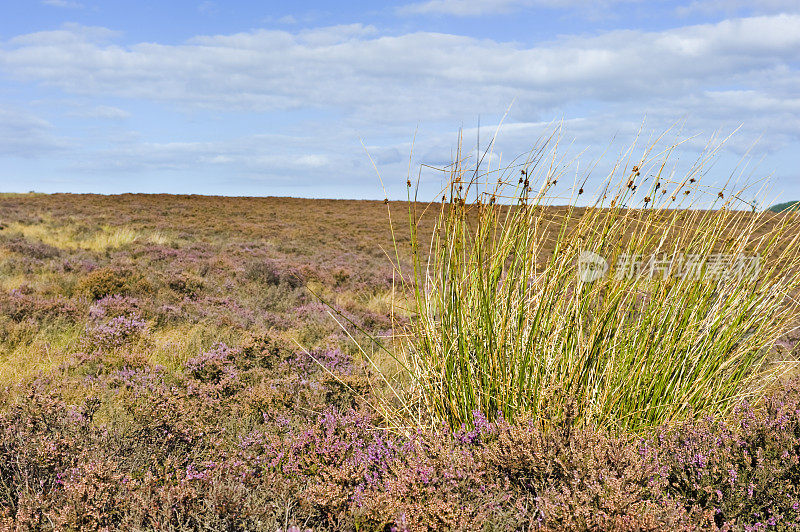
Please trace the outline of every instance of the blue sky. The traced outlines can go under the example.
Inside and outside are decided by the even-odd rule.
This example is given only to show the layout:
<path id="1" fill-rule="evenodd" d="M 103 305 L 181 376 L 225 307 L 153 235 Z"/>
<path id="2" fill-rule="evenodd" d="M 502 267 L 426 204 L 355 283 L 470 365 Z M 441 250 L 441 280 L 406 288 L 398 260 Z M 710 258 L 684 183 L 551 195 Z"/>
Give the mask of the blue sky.
<path id="1" fill-rule="evenodd" d="M 738 127 L 707 179 L 725 181 L 745 154 L 751 160 L 743 175 L 757 183 L 768 176 L 771 199 L 800 198 L 800 4 L 797 0 L 668 2 L 625 0 L 431 0 L 375 3 L 273 2 L 34 0 L 3 3 L 0 21 L 0 191 L 85 192 L 152 192 L 382 199 L 384 191 L 364 147 L 375 162 L 391 197 L 403 197 L 414 135 L 414 163 L 442 164 L 450 158 L 461 126 L 470 145 L 476 141 L 479 116 L 484 143 L 513 101 L 494 149 L 507 160 L 527 149 L 556 122 L 563 122 L 565 152 L 581 154 L 584 169 L 605 150 L 606 155 L 592 179 L 598 180 L 645 122 L 645 138 L 677 123 L 689 141 L 680 148 L 678 160 L 689 161 L 714 133 L 724 136 Z M 440 179 L 427 169 L 423 174 L 423 193 L 434 195 Z"/>

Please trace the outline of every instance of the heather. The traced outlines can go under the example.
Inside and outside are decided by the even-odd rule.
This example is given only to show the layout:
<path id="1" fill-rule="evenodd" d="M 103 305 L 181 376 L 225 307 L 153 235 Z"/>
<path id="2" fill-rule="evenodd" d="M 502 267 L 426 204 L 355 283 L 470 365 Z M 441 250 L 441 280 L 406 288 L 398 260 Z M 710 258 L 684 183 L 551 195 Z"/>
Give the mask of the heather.
<path id="1" fill-rule="evenodd" d="M 655 430 L 646 436 L 626 436 L 561 420 L 549 431 L 534 423 L 491 422 L 478 412 L 474 429 L 419 431 L 404 435 L 389 431 L 360 404 L 359 379 L 340 371 L 341 353 L 317 353 L 343 381 L 326 379 L 326 371 L 266 339 L 252 339 L 244 349 L 220 345 L 188 362 L 185 371 L 177 375 L 136 360 L 80 356 L 62 369 L 58 381 L 41 377 L 25 387 L 0 418 L 3 523 L 31 529 L 274 529 L 294 525 L 319 530 L 398 529 L 610 529 L 643 530 L 714 528 L 729 530 L 795 527 L 800 518 L 800 382 L 787 383 L 760 408 L 742 405 L 726 420 L 707 417 Z M 91 389 L 83 398 L 74 397 L 78 388 Z"/>
<path id="2" fill-rule="evenodd" d="M 476 403 L 460 422 L 411 422 L 426 413 L 422 403 L 402 403 L 410 396 L 392 393 L 414 382 L 382 348 L 392 348 L 391 334 L 415 325 L 414 294 L 402 294 L 402 276 L 415 262 L 401 247 L 413 241 L 412 228 L 396 224 L 393 236 L 386 219 L 403 220 L 415 204 L 270 198 L 56 195 L 5 195 L 0 198 L 0 426 L 0 529 L 19 530 L 588 530 L 794 529 L 800 516 L 800 382 L 788 370 L 780 381 L 756 382 L 761 392 L 724 409 L 695 410 L 630 431 L 589 416 L 565 395 L 557 408 L 542 408 L 537 415 L 514 415 Z M 787 369 L 795 359 L 796 333 L 787 329 L 764 354 L 764 367 Z M 768 235 L 787 221 L 784 214 L 760 217 L 753 234 Z M 421 216 L 413 229 L 425 241 L 435 232 L 437 216 Z M 564 218 L 564 208 L 542 207 L 557 220 Z M 397 244 L 399 260 L 389 261 Z M 775 245 L 776 258 L 787 248 Z"/>

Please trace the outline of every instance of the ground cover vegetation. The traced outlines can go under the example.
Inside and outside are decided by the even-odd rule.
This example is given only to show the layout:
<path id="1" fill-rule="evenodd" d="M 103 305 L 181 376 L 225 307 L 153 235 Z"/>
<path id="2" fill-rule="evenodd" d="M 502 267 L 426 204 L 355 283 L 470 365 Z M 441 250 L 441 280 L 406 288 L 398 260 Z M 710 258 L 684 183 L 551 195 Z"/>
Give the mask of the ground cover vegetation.
<path id="1" fill-rule="evenodd" d="M 668 153 L 648 151 L 620 164 L 592 207 L 578 179 L 570 198 L 590 207 L 570 208 L 550 193 L 568 174 L 551 137 L 522 159 L 477 173 L 460 159 L 446 170 L 450 185 L 434 203 L 146 195 L 0 195 L 0 530 L 606 530 L 794 530 L 800 522 L 800 389 L 796 361 L 797 222 L 793 213 L 755 213 L 738 210 L 736 188 L 702 186 L 704 159 L 680 178 L 659 170 Z M 588 283 L 576 274 L 582 253 L 591 251 L 615 266 L 621 256 L 659 252 L 761 256 L 759 275 L 641 279 L 605 275 Z M 707 200 L 703 209 L 686 209 L 697 195 Z"/>

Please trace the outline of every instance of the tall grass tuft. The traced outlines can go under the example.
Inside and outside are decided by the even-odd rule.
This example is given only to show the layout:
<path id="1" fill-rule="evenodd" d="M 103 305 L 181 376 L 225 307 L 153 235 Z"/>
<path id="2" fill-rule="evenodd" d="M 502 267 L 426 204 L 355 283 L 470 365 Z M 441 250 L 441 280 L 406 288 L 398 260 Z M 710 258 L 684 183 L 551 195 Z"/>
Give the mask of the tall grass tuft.
<path id="1" fill-rule="evenodd" d="M 82 249 L 97 252 L 103 252 L 123 247 L 132 243 L 140 238 L 139 232 L 127 227 L 114 227 L 103 225 L 88 231 L 80 227 L 69 224 L 59 225 L 52 220 L 48 220 L 41 223 L 33 224 L 25 224 L 18 222 L 14 222 L 8 225 L 8 234 L 17 235 L 60 249 Z M 154 243 L 163 243 L 163 236 L 155 232 L 149 240 Z"/>
<path id="2" fill-rule="evenodd" d="M 474 411 L 512 421 L 531 419 L 548 424 L 570 418 L 582 423 L 633 430 L 699 415 L 725 414 L 742 398 L 757 401 L 778 375 L 792 368 L 791 362 L 767 360 L 772 345 L 787 331 L 798 312 L 795 297 L 799 283 L 798 222 L 797 216 L 743 211 L 742 193 L 727 185 L 715 189 L 700 183 L 720 146 L 710 146 L 680 179 L 667 170 L 673 146 L 657 153 L 651 145 L 634 165 L 630 155 L 617 163 L 595 197 L 589 199 L 578 180 L 566 198 L 555 193 L 574 167 L 559 154 L 557 134 L 540 140 L 528 156 L 504 167 L 478 173 L 460 154 L 445 171 L 449 177 L 444 197 L 424 210 L 415 201 L 409 201 L 410 247 L 396 240 L 397 265 L 408 250 L 411 256 L 400 276 L 407 292 L 413 293 L 413 318 L 399 337 L 394 353 L 408 374 L 410 384 L 400 392 L 406 413 L 415 412 L 419 421 L 472 426 Z M 423 229 L 425 216 L 436 216 L 431 240 Z"/>

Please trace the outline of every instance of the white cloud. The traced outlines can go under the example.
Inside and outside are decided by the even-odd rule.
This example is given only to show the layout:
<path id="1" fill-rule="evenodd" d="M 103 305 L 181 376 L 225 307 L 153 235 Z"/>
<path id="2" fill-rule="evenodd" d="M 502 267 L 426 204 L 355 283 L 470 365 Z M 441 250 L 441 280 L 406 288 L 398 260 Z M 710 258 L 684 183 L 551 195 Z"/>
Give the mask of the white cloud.
<path id="1" fill-rule="evenodd" d="M 800 141 L 797 51 L 800 47 L 800 16 L 784 14 L 743 18 L 654 32 L 615 31 L 593 36 L 569 36 L 532 46 L 429 32 L 388 35 L 370 26 L 359 24 L 293 31 L 255 31 L 226 35 L 200 36 L 176 45 L 153 43 L 119 45 L 110 29 L 75 26 L 20 36 L 0 44 L 0 72 L 16 79 L 52 87 L 77 96 L 143 100 L 186 109 L 203 108 L 226 111 L 269 112 L 324 110 L 338 117 L 323 130 L 314 130 L 301 142 L 286 138 L 180 143 L 124 142 L 114 148 L 85 154 L 79 164 L 82 170 L 187 170 L 210 167 L 267 176 L 307 175 L 330 167 L 362 178 L 373 173 L 361 148 L 347 144 L 362 136 L 382 164 L 399 173 L 405 172 L 409 147 L 397 139 L 409 139 L 417 122 L 435 133 L 419 137 L 420 155 L 433 160 L 448 160 L 453 144 L 450 129 L 459 123 L 500 113 L 516 98 L 501 147 L 506 156 L 526 149 L 547 120 L 566 116 L 579 149 L 588 144 L 603 145 L 617 133 L 635 133 L 644 114 L 655 131 L 686 117 L 687 133 L 708 135 L 718 128 L 729 130 L 744 122 L 745 130 L 730 144 L 735 153 L 743 153 L 762 132 L 761 152 L 779 150 Z M 43 143 L 54 142 L 46 123 L 30 129 Z M 123 118 L 126 111 L 95 107 L 96 115 Z"/>
<path id="2" fill-rule="evenodd" d="M 297 19 L 293 16 L 289 14 L 278 18 L 276 22 L 280 24 L 291 25 L 295 24 L 297 23 Z"/>
<path id="3" fill-rule="evenodd" d="M 69 143 L 53 135 L 53 126 L 47 121 L 27 113 L 9 108 L 0 107 L 0 155 L 27 158 L 48 154 L 66 148 Z"/>
<path id="4" fill-rule="evenodd" d="M 314 139 L 280 136 L 251 135 L 247 137 L 225 140 L 198 142 L 144 142 L 134 139 L 129 139 L 112 148 L 93 151 L 89 157 L 84 156 L 70 165 L 78 170 L 103 173 L 110 172 L 154 172 L 166 170 L 193 171 L 200 167 L 207 169 L 212 166 L 227 174 L 265 175 L 272 176 L 305 174 L 325 168 L 340 167 L 348 165 L 341 154 L 321 146 Z M 277 141 L 281 143 L 281 149 L 276 151 L 273 147 Z"/>
<path id="5" fill-rule="evenodd" d="M 524 0 L 430 0 L 425 2 L 414 3 L 402 6 L 398 9 L 399 13 L 412 15 L 443 14 L 461 16 L 475 16 L 487 14 L 504 13 L 523 7 L 529 6 L 531 2 Z"/>
<path id="6" fill-rule="evenodd" d="M 122 109 L 111 106 L 100 105 L 92 107 L 77 109 L 68 113 L 70 116 L 90 118 L 95 118 L 113 120 L 123 120 L 131 117 L 130 113 Z"/>
<path id="7" fill-rule="evenodd" d="M 72 9 L 81 9 L 85 6 L 78 2 L 71 1 L 67 0 L 42 0 L 42 4 L 51 6 L 56 7 Z"/>
<path id="8" fill-rule="evenodd" d="M 640 2 L 642 0 L 426 0 L 402 5 L 395 10 L 402 15 L 443 15 L 465 17 L 504 14 L 535 8 L 542 8 L 572 10 L 581 15 L 597 15 L 602 10 L 606 10 L 615 4 Z M 729 16 L 740 15 L 752 15 L 800 12 L 800 4 L 795 0 L 694 0 L 687 5 L 678 6 L 675 10 L 681 17 L 697 13 L 708 14 L 716 14 L 721 13 Z"/>
<path id="9" fill-rule="evenodd" d="M 58 30 L 42 31 L 16 36 L 8 41 L 9 47 L 39 47 L 69 45 L 92 44 L 96 45 L 103 44 L 121 35 L 120 32 L 101 27 L 80 25 L 75 23 L 66 23 Z M 4 47 L 0 47 L 1 55 Z"/>
<path id="10" fill-rule="evenodd" d="M 364 119 L 376 117 L 383 121 L 453 118 L 466 111 L 501 110 L 516 96 L 522 107 L 553 109 L 577 100 L 617 101 L 653 97 L 675 97 L 719 85 L 740 85 L 745 89 L 757 89 L 762 78 L 777 83 L 796 72 L 793 62 L 800 47 L 800 15 L 779 15 L 732 20 L 659 32 L 617 31 L 594 37 L 570 37 L 531 48 L 462 36 L 431 33 L 414 33 L 396 36 L 378 35 L 376 28 L 356 24 L 292 32 L 260 30 L 241 34 L 198 37 L 180 45 L 145 43 L 123 46 L 101 42 L 114 34 L 108 30 L 76 27 L 19 36 L 0 46 L 0 69 L 15 78 L 57 87 L 72 94 L 125 97 L 222 109 L 280 110 L 304 107 L 334 108 Z"/>
<path id="11" fill-rule="evenodd" d="M 743 11 L 750 14 L 796 13 L 800 12 L 800 4 L 795 0 L 695 0 L 686 6 L 681 6 L 677 8 L 678 15 L 687 16 L 696 13 L 711 14 L 722 13 L 730 16 Z"/>
<path id="12" fill-rule="evenodd" d="M 428 0 L 423 2 L 418 2 L 400 6 L 397 10 L 399 14 L 408 15 L 450 15 L 464 17 L 499 14 L 503 14 L 533 7 L 539 7 L 561 9 L 571 9 L 580 8 L 595 11 L 601 7 L 606 7 L 611 4 L 638 0 L 487 0 Z"/>

